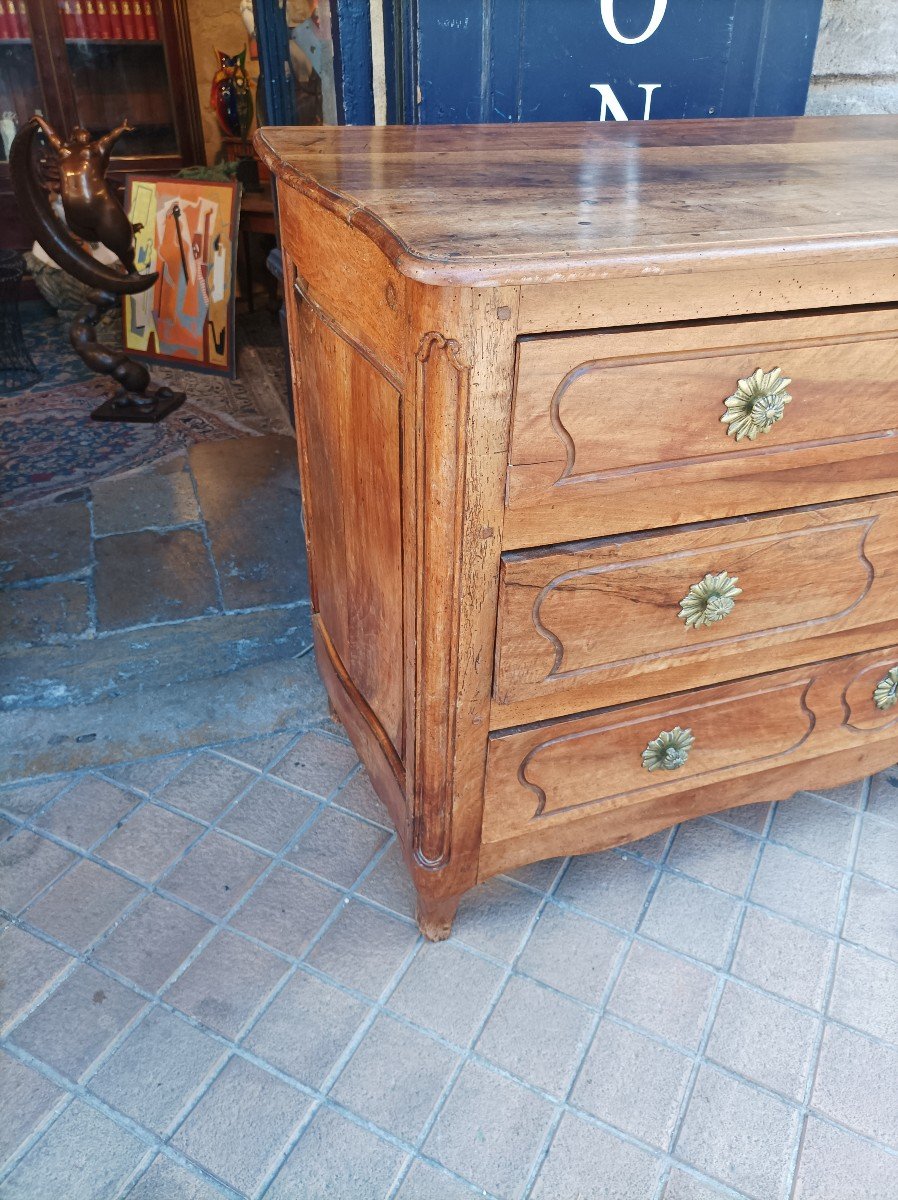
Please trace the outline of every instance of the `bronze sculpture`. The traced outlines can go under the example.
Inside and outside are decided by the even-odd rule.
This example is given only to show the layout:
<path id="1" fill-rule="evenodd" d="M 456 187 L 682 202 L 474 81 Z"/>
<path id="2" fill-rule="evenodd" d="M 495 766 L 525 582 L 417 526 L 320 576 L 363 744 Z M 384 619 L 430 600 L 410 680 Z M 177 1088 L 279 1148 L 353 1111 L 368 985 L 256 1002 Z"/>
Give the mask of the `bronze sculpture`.
<path id="1" fill-rule="evenodd" d="M 184 394 L 164 387 L 151 389 L 149 370 L 120 351 L 97 342 L 96 326 L 122 295 L 139 293 L 155 285 L 157 273 L 142 275 L 134 271 L 134 228 L 105 178 L 112 149 L 119 137 L 131 128 L 126 121 L 102 137 L 92 141 L 88 131 L 77 126 L 66 141 L 41 117 L 36 115 L 18 132 L 9 154 L 10 173 L 17 201 L 37 241 L 57 265 L 91 288 L 87 303 L 72 323 L 69 336 L 72 346 L 90 369 L 113 377 L 122 390 L 91 413 L 93 419 L 155 422 L 183 403 Z M 43 132 L 58 161 L 59 190 L 67 225 L 59 220 L 33 166 L 34 143 L 39 129 Z M 121 267 L 99 263 L 76 239 L 104 244 L 119 260 Z"/>

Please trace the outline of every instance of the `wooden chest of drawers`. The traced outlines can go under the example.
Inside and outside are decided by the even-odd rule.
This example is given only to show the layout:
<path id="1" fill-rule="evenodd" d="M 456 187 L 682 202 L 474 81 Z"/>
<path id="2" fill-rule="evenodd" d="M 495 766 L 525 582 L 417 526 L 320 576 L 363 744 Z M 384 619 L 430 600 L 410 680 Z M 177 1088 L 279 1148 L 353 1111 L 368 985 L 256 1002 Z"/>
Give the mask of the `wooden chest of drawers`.
<path id="1" fill-rule="evenodd" d="M 261 130 L 255 145 L 276 176 L 318 664 L 331 699 L 395 822 L 419 897 L 419 925 L 430 938 L 447 935 L 461 893 L 491 875 L 549 856 L 597 851 L 704 812 L 846 782 L 898 760 L 898 117 L 678 123 Z"/>

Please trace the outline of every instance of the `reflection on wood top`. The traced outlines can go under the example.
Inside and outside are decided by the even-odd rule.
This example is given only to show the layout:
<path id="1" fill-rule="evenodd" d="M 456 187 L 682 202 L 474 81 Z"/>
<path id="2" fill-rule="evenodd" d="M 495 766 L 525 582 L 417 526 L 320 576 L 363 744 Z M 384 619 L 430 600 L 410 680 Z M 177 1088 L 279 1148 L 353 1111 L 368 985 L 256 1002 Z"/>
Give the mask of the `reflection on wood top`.
<path id="1" fill-rule="evenodd" d="M 451 126 L 264 128 L 255 137 L 262 160 L 287 184 L 311 196 L 369 234 L 406 275 L 437 283 L 485 284 L 595 278 L 717 267 L 742 256 L 788 256 L 790 262 L 898 255 L 898 116 Z"/>

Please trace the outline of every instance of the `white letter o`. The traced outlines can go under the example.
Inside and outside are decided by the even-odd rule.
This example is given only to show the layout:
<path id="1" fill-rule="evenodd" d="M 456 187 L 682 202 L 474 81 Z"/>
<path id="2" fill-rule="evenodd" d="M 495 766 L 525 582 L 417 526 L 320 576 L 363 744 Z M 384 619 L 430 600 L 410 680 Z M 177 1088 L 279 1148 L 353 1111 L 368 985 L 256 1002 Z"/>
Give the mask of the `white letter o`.
<path id="1" fill-rule="evenodd" d="M 665 14 L 668 0 L 654 0 L 654 7 L 652 16 L 646 29 L 643 34 L 637 37 L 629 38 L 622 35 L 617 27 L 614 12 L 614 0 L 600 0 L 601 17 L 606 30 L 614 39 L 623 44 L 631 45 L 638 44 L 647 40 L 656 32 Z"/>

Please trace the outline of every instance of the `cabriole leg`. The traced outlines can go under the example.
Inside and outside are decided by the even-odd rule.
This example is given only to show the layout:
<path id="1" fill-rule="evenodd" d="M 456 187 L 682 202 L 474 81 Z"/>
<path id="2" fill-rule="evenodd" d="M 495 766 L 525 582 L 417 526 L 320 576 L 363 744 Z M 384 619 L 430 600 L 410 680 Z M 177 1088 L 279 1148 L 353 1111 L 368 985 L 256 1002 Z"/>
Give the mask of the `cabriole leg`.
<path id="1" fill-rule="evenodd" d="M 457 895 L 443 898 L 430 898 L 419 894 L 417 900 L 417 920 L 420 931 L 430 941 L 435 942 L 444 940 L 449 937 L 461 896 Z"/>

